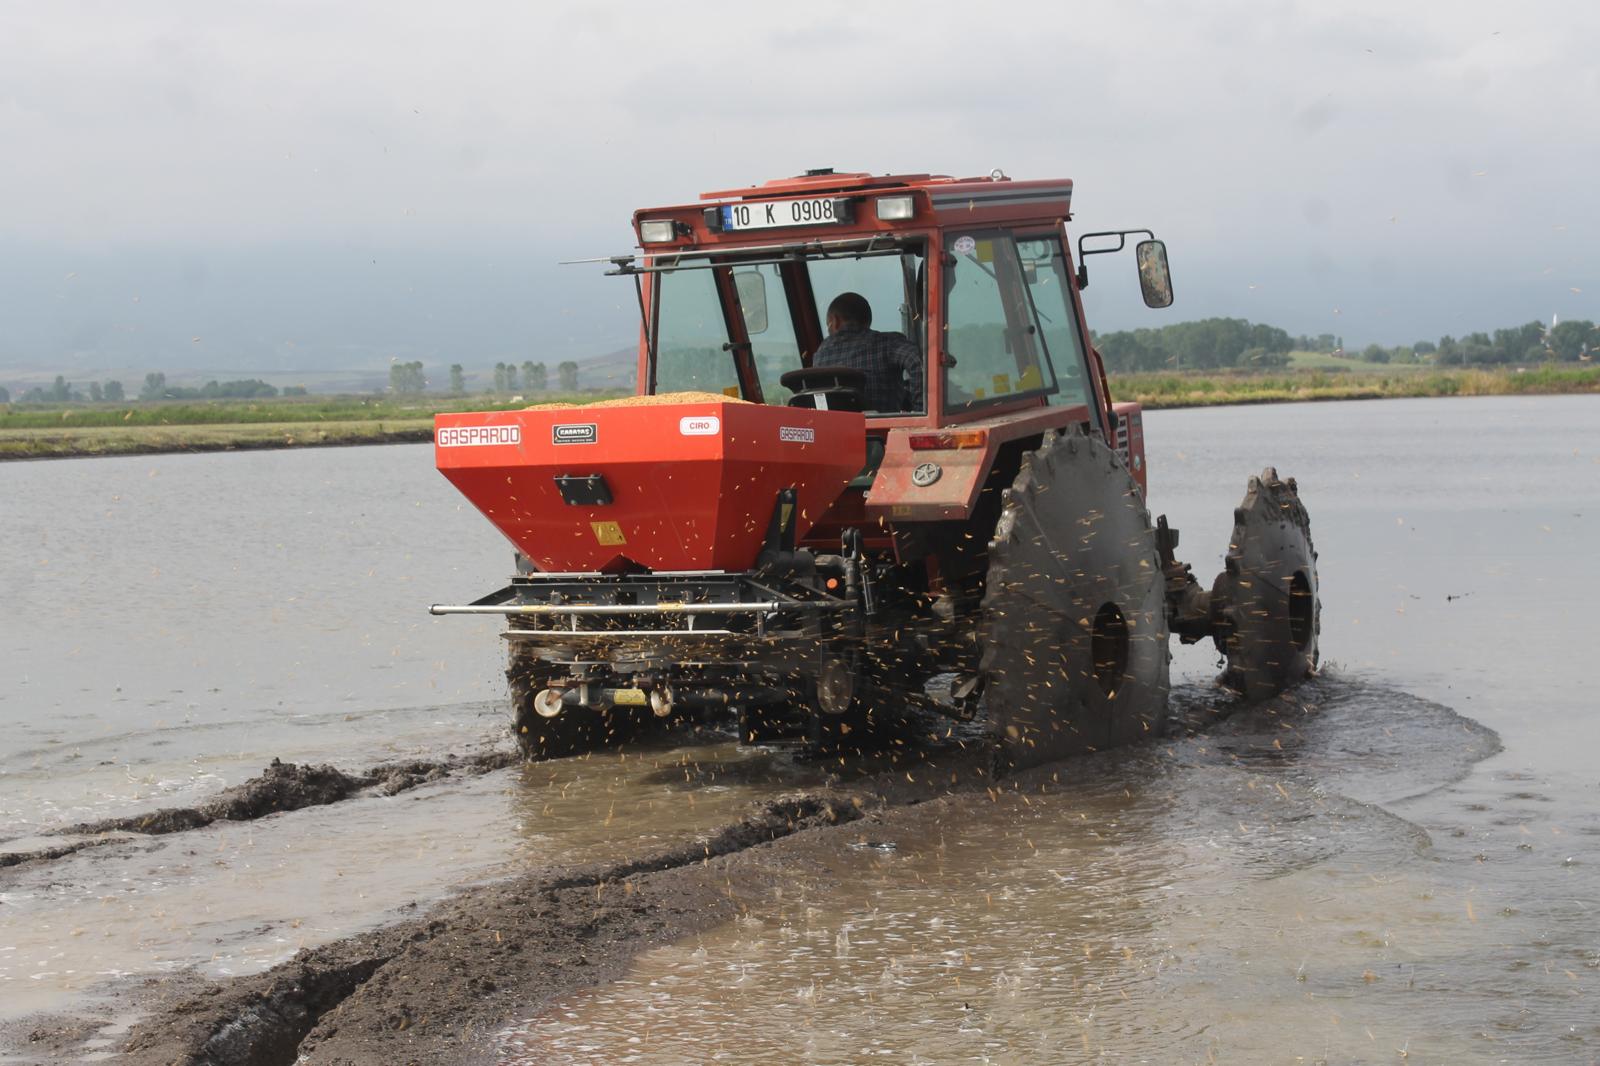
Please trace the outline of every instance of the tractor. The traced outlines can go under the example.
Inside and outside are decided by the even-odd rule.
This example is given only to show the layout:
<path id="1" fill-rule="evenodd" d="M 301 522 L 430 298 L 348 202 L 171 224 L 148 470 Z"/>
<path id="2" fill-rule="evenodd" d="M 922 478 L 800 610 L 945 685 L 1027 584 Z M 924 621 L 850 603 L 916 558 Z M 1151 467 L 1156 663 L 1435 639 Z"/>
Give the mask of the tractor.
<path id="1" fill-rule="evenodd" d="M 1295 482 L 1268 468 L 1248 481 L 1222 571 L 1207 587 L 1175 556 L 1179 532 L 1149 514 L 1141 406 L 1114 402 L 1082 312 L 1088 257 L 1132 248 L 1145 304 L 1164 309 L 1174 299 L 1165 246 L 1148 230 L 1102 231 L 1070 241 L 1071 181 L 822 171 L 635 212 L 637 252 L 596 261 L 632 284 L 641 319 L 636 395 L 592 404 L 437 415 L 435 465 L 516 548 L 510 584 L 467 605 L 434 605 L 432 613 L 503 615 L 515 736 L 530 760 L 589 752 L 654 719 L 726 717 L 750 740 L 788 729 L 823 751 L 881 742 L 912 714 L 972 719 L 1003 765 L 1018 767 L 1137 741 L 1168 730 L 1169 636 L 1190 644 L 1210 637 L 1226 663 L 1219 681 L 1248 701 L 1266 700 L 1315 672 L 1320 619 L 1315 550 Z M 873 350 L 900 352 L 898 365 L 829 361 L 832 301 L 847 292 L 866 301 Z"/>

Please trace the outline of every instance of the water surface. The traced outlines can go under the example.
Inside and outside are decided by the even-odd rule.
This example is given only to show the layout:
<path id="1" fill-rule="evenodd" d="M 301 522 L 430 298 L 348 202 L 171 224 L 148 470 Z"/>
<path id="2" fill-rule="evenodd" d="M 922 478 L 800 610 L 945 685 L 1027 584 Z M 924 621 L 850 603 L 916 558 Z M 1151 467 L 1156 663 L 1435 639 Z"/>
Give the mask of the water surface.
<path id="1" fill-rule="evenodd" d="M 742 922 L 646 954 L 625 981 L 567 998 L 500 1036 L 508 1062 L 817 1062 L 1266 1061 L 1589 1062 L 1600 1056 L 1600 786 L 1592 758 L 1600 733 L 1590 684 L 1595 628 L 1587 602 L 1600 580 L 1600 397 L 1359 403 L 1152 413 L 1147 419 L 1152 505 L 1183 531 L 1181 552 L 1205 582 L 1219 567 L 1244 476 L 1269 460 L 1299 481 L 1321 557 L 1325 678 L 1300 693 L 1310 713 L 1235 718 L 1205 734 L 1069 766 L 1040 792 L 930 806 L 890 839 L 837 839 L 816 845 L 821 873 L 747 905 Z M 1175 677 L 1199 684 L 1216 670 L 1212 651 L 1176 648 Z"/>
<path id="2" fill-rule="evenodd" d="M 1600 580 L 1600 398 L 1396 401 L 1151 413 L 1147 422 L 1153 510 L 1169 514 L 1202 581 L 1218 569 L 1245 476 L 1269 461 L 1300 480 L 1321 558 L 1324 658 L 1332 667 L 1294 717 L 1254 718 L 1073 767 L 1025 794 L 929 804 L 885 840 L 839 833 L 816 845 L 816 868 L 776 897 L 746 900 L 743 921 L 645 956 L 625 982 L 571 998 L 507 1031 L 502 1050 L 511 1061 L 794 1061 L 1041 1061 L 1101 1056 L 1142 1060 L 1591 1061 L 1600 1051 L 1593 992 L 1600 975 L 1600 838 L 1590 596 Z M 0 586 L 7 599 L 0 704 L 0 848 L 75 821 L 193 800 L 257 772 L 273 757 L 361 768 L 387 757 L 457 752 L 504 736 L 503 684 L 494 621 L 426 616 L 427 603 L 475 598 L 505 578 L 508 547 L 434 472 L 425 446 L 0 464 Z M 119 981 L 191 967 L 216 975 L 262 969 L 295 950 L 404 913 L 468 879 L 638 850 L 728 819 L 772 786 L 814 782 L 820 772 L 772 754 L 719 747 L 598 756 L 146 841 L 0 875 L 0 1015 L 80 1005 Z M 1201 703 L 1215 654 L 1175 645 L 1174 677 Z"/>

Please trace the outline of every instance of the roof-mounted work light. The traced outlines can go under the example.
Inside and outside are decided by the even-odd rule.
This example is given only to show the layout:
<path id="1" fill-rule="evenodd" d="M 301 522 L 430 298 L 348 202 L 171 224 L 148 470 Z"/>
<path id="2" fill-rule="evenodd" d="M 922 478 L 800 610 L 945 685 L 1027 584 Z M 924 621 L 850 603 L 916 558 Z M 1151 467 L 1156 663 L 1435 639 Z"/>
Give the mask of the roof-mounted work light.
<path id="1" fill-rule="evenodd" d="M 908 220 L 912 218 L 914 213 L 914 201 L 912 196 L 895 196 L 879 197 L 876 201 L 877 218 L 881 221 L 893 221 Z"/>
<path id="2" fill-rule="evenodd" d="M 641 243 L 661 243 L 674 241 L 677 237 L 677 226 L 674 220 L 642 220 L 639 225 Z"/>

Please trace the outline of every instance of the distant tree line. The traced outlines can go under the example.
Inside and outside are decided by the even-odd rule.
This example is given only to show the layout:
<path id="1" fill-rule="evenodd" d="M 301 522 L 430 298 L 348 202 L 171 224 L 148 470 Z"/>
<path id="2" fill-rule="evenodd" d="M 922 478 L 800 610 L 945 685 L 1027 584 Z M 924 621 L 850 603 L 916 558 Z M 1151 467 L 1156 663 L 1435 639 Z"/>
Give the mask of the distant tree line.
<path id="1" fill-rule="evenodd" d="M 221 382 L 212 380 L 199 387 L 188 387 L 169 384 L 163 372 L 151 372 L 146 375 L 144 384 L 139 393 L 140 400 L 241 398 L 246 399 L 277 397 L 280 393 L 276 387 L 258 379 L 249 379 Z"/>
<path id="2" fill-rule="evenodd" d="M 68 383 L 66 376 L 57 375 L 53 385 L 32 387 L 13 399 L 19 403 L 121 403 L 132 400 L 255 400 L 286 395 L 306 395 L 306 386 L 286 386 L 281 390 L 255 378 L 232 381 L 209 381 L 201 386 L 180 386 L 167 380 L 165 371 L 153 370 L 146 374 L 137 395 L 130 395 L 119 381 L 91 381 L 87 384 Z M 517 363 L 494 363 L 493 393 L 510 395 L 519 392 L 543 392 L 552 387 L 550 367 L 530 359 L 518 367 Z M 396 395 L 420 395 L 429 390 L 430 382 L 421 360 L 389 362 L 389 391 Z M 564 392 L 578 392 L 578 364 L 569 359 L 554 366 L 555 387 Z M 450 363 L 450 395 L 467 395 L 467 370 L 459 363 Z M 0 386 L 0 403 L 13 403 L 10 389 Z"/>
<path id="3" fill-rule="evenodd" d="M 124 387 L 121 381 L 90 382 L 84 391 L 67 382 L 63 375 L 57 375 L 50 387 L 35 386 L 22 393 L 17 402 L 38 404 L 81 402 L 121 402 L 125 397 Z M 0 403 L 11 403 L 9 391 L 0 386 Z"/>
<path id="4" fill-rule="evenodd" d="M 1277 367 L 1287 365 L 1289 352 L 1295 348 L 1296 339 L 1280 328 L 1233 318 L 1211 318 L 1157 327 L 1101 334 L 1095 336 L 1095 342 L 1110 372 L 1155 371 L 1173 369 L 1214 369 L 1228 367 Z"/>
<path id="5" fill-rule="evenodd" d="M 113 380 L 83 384 L 71 383 L 59 374 L 50 386 L 33 386 L 14 398 L 10 390 L 0 385 L 0 404 L 15 402 L 27 404 L 121 403 L 131 398 L 142 401 L 212 399 L 251 399 L 307 395 L 305 386 L 286 386 L 281 390 L 261 380 L 209 381 L 198 387 L 172 385 L 163 371 L 148 372 L 136 396 L 130 397 L 121 381 Z M 492 392 L 504 394 L 546 391 L 551 387 L 550 372 L 545 363 L 528 360 L 519 365 L 501 362 L 494 365 Z M 397 361 L 390 363 L 388 391 L 398 395 L 418 395 L 426 392 L 430 384 L 422 361 Z M 556 387 L 568 393 L 579 389 L 579 363 L 569 360 L 555 365 Z M 448 367 L 450 394 L 466 395 L 466 368 L 458 362 Z"/>
<path id="6" fill-rule="evenodd" d="M 1600 349 L 1600 334 L 1594 322 L 1584 319 L 1573 319 L 1548 326 L 1538 321 L 1507 329 L 1497 329 L 1493 333 L 1475 332 L 1458 339 L 1447 335 L 1440 338 L 1433 353 L 1435 363 L 1446 365 L 1522 363 L 1547 361 L 1570 362 L 1590 361 Z"/>
<path id="7" fill-rule="evenodd" d="M 426 390 L 427 381 L 421 360 L 409 362 L 392 362 L 389 375 L 390 389 L 397 394 L 420 394 Z"/>
<path id="8" fill-rule="evenodd" d="M 1523 364 L 1546 362 L 1590 362 L 1600 350 L 1600 327 L 1590 320 L 1574 319 L 1549 325 L 1536 321 L 1490 332 L 1474 332 L 1458 338 L 1446 334 L 1437 341 L 1422 340 L 1410 345 L 1386 347 L 1372 343 L 1350 357 L 1377 364 L 1395 363 L 1399 364 L 1428 362 L 1443 366 Z"/>
<path id="9" fill-rule="evenodd" d="M 548 368 L 544 362 L 524 361 L 519 368 L 516 364 L 500 362 L 494 366 L 492 390 L 497 393 L 512 393 L 520 391 L 545 391 L 550 387 Z M 578 363 L 569 360 L 559 363 L 556 368 L 558 388 L 564 391 L 575 391 L 579 388 Z"/>
<path id="10" fill-rule="evenodd" d="M 1409 345 L 1385 346 L 1371 343 L 1358 352 L 1346 351 L 1343 338 L 1329 333 L 1293 336 L 1278 328 L 1232 318 L 1215 318 L 1160 327 L 1101 334 L 1094 339 L 1111 373 L 1184 369 L 1252 368 L 1285 366 L 1292 350 L 1319 352 L 1375 364 L 1495 365 L 1546 362 L 1589 362 L 1600 352 L 1600 327 L 1588 319 L 1574 319 L 1549 325 L 1536 321 L 1519 326 L 1469 334 L 1458 339 L 1447 334 L 1436 341 L 1421 340 Z"/>

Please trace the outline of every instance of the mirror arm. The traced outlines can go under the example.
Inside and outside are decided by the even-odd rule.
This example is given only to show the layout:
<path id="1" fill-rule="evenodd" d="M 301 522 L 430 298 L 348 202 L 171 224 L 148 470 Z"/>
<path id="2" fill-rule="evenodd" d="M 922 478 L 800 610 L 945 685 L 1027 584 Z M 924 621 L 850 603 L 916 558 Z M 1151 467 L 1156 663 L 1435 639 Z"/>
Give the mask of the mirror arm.
<path id="1" fill-rule="evenodd" d="M 1154 232 L 1145 228 L 1115 231 L 1100 231 L 1082 234 L 1078 237 L 1078 261 L 1077 286 L 1080 291 L 1088 286 L 1088 272 L 1084 261 L 1089 255 L 1121 252 L 1126 247 L 1126 238 L 1131 235 L 1142 234 L 1154 240 Z M 1118 239 L 1116 245 L 1103 248 L 1085 249 L 1084 244 L 1088 239 L 1113 236 Z"/>

